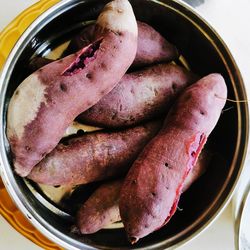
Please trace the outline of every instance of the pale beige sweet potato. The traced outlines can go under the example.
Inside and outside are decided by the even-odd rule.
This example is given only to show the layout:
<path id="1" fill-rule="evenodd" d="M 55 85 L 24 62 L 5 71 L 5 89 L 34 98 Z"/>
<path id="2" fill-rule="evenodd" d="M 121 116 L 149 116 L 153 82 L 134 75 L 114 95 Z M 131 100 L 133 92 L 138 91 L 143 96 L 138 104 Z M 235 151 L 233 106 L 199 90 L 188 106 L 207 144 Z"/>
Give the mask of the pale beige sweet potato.
<path id="1" fill-rule="evenodd" d="M 218 74 L 210 74 L 189 87 L 183 93 L 171 109 L 160 132 L 147 144 L 130 169 L 126 177 L 122 187 L 119 204 L 120 214 L 128 236 L 131 243 L 135 243 L 141 238 L 149 234 L 165 225 L 175 213 L 185 180 L 188 174 L 192 169 L 209 135 L 215 126 L 219 118 L 227 96 L 227 88 L 224 80 L 222 76 Z"/>
<path id="2" fill-rule="evenodd" d="M 95 28 L 95 42 L 82 49 L 76 53 L 68 56 L 58 61 L 53 62 L 45 66 L 32 74 L 21 83 L 14 93 L 10 101 L 8 109 L 7 128 L 7 135 L 13 156 L 15 171 L 21 176 L 27 176 L 35 165 L 58 144 L 65 131 L 75 117 L 95 104 L 104 96 L 113 89 L 125 73 L 135 58 L 137 47 L 137 25 L 131 5 L 127 0 L 114 0 L 106 5 L 97 20 Z"/>
<path id="3" fill-rule="evenodd" d="M 148 141 L 157 133 L 161 126 L 161 122 L 156 121 L 143 125 L 115 132 L 110 132 L 100 131 L 91 133 L 87 133 L 80 137 L 71 139 L 65 144 L 61 143 L 37 165 L 36 165 L 28 176 L 28 178 L 40 184 L 54 185 L 68 185 L 72 186 L 106 179 L 126 174 L 130 166 Z"/>

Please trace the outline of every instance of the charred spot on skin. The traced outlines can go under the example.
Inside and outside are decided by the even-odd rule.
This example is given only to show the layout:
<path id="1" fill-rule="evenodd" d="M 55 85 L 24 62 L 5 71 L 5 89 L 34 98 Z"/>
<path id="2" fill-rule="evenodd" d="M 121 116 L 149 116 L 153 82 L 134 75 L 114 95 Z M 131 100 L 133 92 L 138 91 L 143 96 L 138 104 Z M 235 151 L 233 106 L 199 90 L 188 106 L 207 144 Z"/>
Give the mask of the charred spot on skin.
<path id="1" fill-rule="evenodd" d="M 61 186 L 59 185 L 55 185 L 54 188 L 59 188 Z"/>
<path id="2" fill-rule="evenodd" d="M 66 92 L 67 90 L 67 86 L 63 83 L 61 83 L 60 86 L 61 91 Z"/>
<path id="3" fill-rule="evenodd" d="M 91 79 L 92 79 L 92 74 L 91 73 L 87 73 L 86 76 L 86 78 Z"/>
<path id="4" fill-rule="evenodd" d="M 150 194 L 154 197 L 157 195 L 155 194 L 157 193 L 153 192 Z"/>
<path id="5" fill-rule="evenodd" d="M 205 114 L 205 112 L 201 110 L 200 109 L 200 114 L 204 116 Z"/>
<path id="6" fill-rule="evenodd" d="M 15 94 L 16 96 L 19 95 L 19 90 L 16 90 Z"/>
<path id="7" fill-rule="evenodd" d="M 99 50 L 103 39 L 101 39 L 97 41 L 88 46 L 87 48 L 82 50 L 80 53 L 81 54 L 76 53 L 76 57 L 74 61 L 63 71 L 62 75 L 65 76 L 72 76 L 72 75 L 77 73 L 87 66 L 87 64 L 92 61 L 95 60 L 96 56 L 96 52 Z"/>
<path id="8" fill-rule="evenodd" d="M 106 93 L 103 89 L 100 93 L 103 97 Z"/>
<path id="9" fill-rule="evenodd" d="M 133 179 L 132 184 L 137 184 L 137 182 L 138 181 L 134 180 Z"/>
<path id="10" fill-rule="evenodd" d="M 173 168 L 166 162 L 164 165 L 166 168 L 171 169 Z"/>
<path id="11" fill-rule="evenodd" d="M 28 152 L 31 151 L 31 147 L 27 146 L 25 146 L 25 150 Z"/>
<path id="12" fill-rule="evenodd" d="M 101 63 L 101 69 L 102 67 L 105 71 L 107 68 L 107 67 L 105 63 Z"/>

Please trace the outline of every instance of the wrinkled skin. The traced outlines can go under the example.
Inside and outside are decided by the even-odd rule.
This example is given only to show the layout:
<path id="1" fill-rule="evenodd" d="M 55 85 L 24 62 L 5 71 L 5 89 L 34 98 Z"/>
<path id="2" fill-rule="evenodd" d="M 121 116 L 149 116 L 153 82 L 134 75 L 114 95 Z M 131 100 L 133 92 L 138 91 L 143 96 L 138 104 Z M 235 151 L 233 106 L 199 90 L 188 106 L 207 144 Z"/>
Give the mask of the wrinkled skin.
<path id="1" fill-rule="evenodd" d="M 170 219 L 176 210 L 186 177 L 195 164 L 200 153 L 209 135 L 215 126 L 219 118 L 227 96 L 227 90 L 225 82 L 222 76 L 218 74 L 210 74 L 189 87 L 182 94 L 171 109 L 160 132 L 149 142 L 133 164 L 126 177 L 121 192 L 119 206 L 122 220 L 131 243 L 135 243 L 141 238 L 164 226 Z"/>
<path id="2" fill-rule="evenodd" d="M 27 176 L 35 165 L 58 144 L 64 133 L 75 117 L 95 104 L 105 95 L 113 89 L 125 73 L 135 58 L 137 47 L 137 25 L 133 11 L 131 6 L 127 0 L 115 0 L 106 5 L 98 17 L 95 29 L 95 42 L 77 52 L 62 59 L 51 63 L 45 66 L 32 74 L 21 83 L 13 94 L 8 107 L 7 134 L 13 156 L 15 171 L 21 176 Z"/>

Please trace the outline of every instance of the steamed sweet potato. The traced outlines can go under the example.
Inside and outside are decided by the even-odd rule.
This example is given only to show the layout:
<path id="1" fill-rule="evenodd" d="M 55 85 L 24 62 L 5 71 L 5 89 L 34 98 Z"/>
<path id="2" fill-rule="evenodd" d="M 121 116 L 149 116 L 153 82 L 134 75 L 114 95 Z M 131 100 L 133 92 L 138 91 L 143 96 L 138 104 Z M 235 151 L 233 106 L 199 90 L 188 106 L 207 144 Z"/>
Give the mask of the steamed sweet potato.
<path id="1" fill-rule="evenodd" d="M 100 186 L 89 198 L 81 207 L 77 214 L 77 226 L 81 234 L 89 234 L 94 233 L 113 223 L 121 220 L 119 209 L 119 200 L 121 187 L 124 180 L 120 178 L 119 180 L 113 181 L 108 182 Z M 209 154 L 204 150 L 199 157 L 197 162 L 193 168 L 188 175 L 184 183 L 183 192 L 184 192 L 206 171 L 209 161 Z"/>
<path id="2" fill-rule="evenodd" d="M 158 63 L 165 62 L 169 62 L 178 58 L 179 54 L 175 46 L 171 44 L 163 37 L 152 27 L 145 23 L 137 21 L 138 29 L 138 39 L 137 50 L 136 55 L 131 67 L 145 66 Z M 68 47 L 64 53 L 65 54 L 73 53 L 86 46 L 91 43 L 93 39 L 93 35 L 95 31 L 95 25 L 91 24 L 82 30 L 79 35 L 76 35 L 71 41 Z M 45 65 L 51 62 L 51 60 L 46 58 L 36 57 L 30 61 L 30 70 L 36 70 Z"/>
<path id="3" fill-rule="evenodd" d="M 78 185 L 105 179 L 112 177 L 119 176 L 126 173 L 128 169 L 145 145 L 157 132 L 160 128 L 162 122 L 152 122 L 145 125 L 127 129 L 122 131 L 112 132 L 108 132 L 98 131 L 100 132 L 87 133 L 80 137 L 74 138 L 69 140 L 66 145 L 60 144 L 37 165 L 36 165 L 28 176 L 28 178 L 38 183 L 50 185 Z"/>
<path id="4" fill-rule="evenodd" d="M 97 20 L 95 28 L 95 42 L 82 49 L 78 52 L 66 57 L 61 60 L 50 63 L 32 74 L 21 83 L 14 93 L 10 101 L 8 109 L 7 134 L 13 155 L 15 171 L 22 176 L 27 176 L 35 165 L 58 144 L 66 129 L 75 118 L 75 117 L 95 104 L 117 84 L 133 61 L 135 57 L 137 46 L 137 25 L 131 5 L 127 0 L 114 0 L 105 6 Z"/>
<path id="5" fill-rule="evenodd" d="M 160 132 L 148 143 L 131 167 L 122 187 L 119 205 L 122 220 L 131 243 L 135 243 L 141 238 L 164 226 L 170 219 L 176 210 L 179 199 L 182 192 L 184 182 L 188 174 L 192 169 L 209 135 L 215 126 L 219 118 L 227 96 L 227 90 L 226 85 L 222 76 L 218 74 L 210 74 L 188 88 L 183 93 L 171 109 Z"/>
<path id="6" fill-rule="evenodd" d="M 152 27 L 145 23 L 137 21 L 138 25 L 138 45 L 135 59 L 132 65 L 132 67 L 140 67 L 146 65 L 154 64 L 162 62 L 169 62 L 178 58 L 179 54 L 175 46 L 170 43 L 159 33 Z"/>
<path id="7" fill-rule="evenodd" d="M 169 62 L 178 58 L 179 54 L 175 46 L 170 43 L 158 32 L 154 28 L 147 24 L 143 22 L 137 21 L 138 29 L 138 39 L 137 50 L 136 54 L 135 59 L 131 67 L 135 67 L 142 66 L 164 62 Z M 85 46 L 91 42 L 94 32 L 94 24 L 92 24 L 83 29 L 80 34 L 75 36 L 71 41 L 66 51 L 66 53 L 77 51 L 81 47 Z"/>
<path id="8" fill-rule="evenodd" d="M 89 198 L 81 207 L 77 214 L 76 221 L 77 226 L 81 234 L 89 234 L 94 233 L 111 224 L 115 222 L 120 221 L 119 205 L 119 201 L 120 191 L 123 181 L 121 178 L 120 180 L 112 181 L 104 184 L 99 187 Z"/>
<path id="9" fill-rule="evenodd" d="M 159 64 L 136 72 L 130 73 L 125 75 L 112 91 L 105 96 L 95 105 L 83 113 L 78 118 L 78 120 L 83 123 L 103 127 L 121 127 L 134 125 L 161 115 L 169 109 L 174 98 L 188 85 L 194 82 L 197 78 L 194 74 L 179 66 L 172 64 Z"/>

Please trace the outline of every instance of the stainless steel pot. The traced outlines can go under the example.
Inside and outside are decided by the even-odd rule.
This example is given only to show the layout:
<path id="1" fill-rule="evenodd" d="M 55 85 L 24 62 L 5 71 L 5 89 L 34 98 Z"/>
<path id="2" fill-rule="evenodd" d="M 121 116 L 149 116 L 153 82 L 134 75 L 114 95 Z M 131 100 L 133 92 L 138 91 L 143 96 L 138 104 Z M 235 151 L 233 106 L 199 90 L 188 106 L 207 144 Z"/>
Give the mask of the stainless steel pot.
<path id="1" fill-rule="evenodd" d="M 121 228 L 103 230 L 93 235 L 78 236 L 70 232 L 72 221 L 63 213 L 58 213 L 48 208 L 48 200 L 41 202 L 41 195 L 32 191 L 24 180 L 12 172 L 12 158 L 5 132 L 6 128 L 6 112 L 10 97 L 18 85 L 29 73 L 26 66 L 31 57 L 38 54 L 42 55 L 47 53 L 50 49 L 67 40 L 80 30 L 85 21 L 94 20 L 107 1 L 93 0 L 78 1 L 74 0 L 66 0 L 59 3 L 40 16 L 22 35 L 10 54 L 3 69 L 0 80 L 0 115 L 1 175 L 9 193 L 25 216 L 42 232 L 53 241 L 68 249 L 164 249 L 179 246 L 197 235 L 212 222 L 227 204 L 237 183 L 243 166 L 247 145 L 249 119 L 247 103 L 228 103 L 225 109 L 230 108 L 222 114 L 219 122 L 209 139 L 206 147 L 215 153 L 208 170 L 206 174 L 183 195 L 179 204 L 183 210 L 177 212 L 170 222 L 160 230 L 143 239 L 136 245 L 130 246 L 124 232 Z M 230 53 L 220 37 L 193 9 L 181 1 L 165 0 L 160 1 L 152 0 L 131 0 L 137 19 L 148 23 L 153 26 L 170 41 L 176 45 L 192 70 L 202 76 L 212 72 L 220 72 L 226 80 L 229 92 L 229 98 L 239 100 L 246 99 L 246 93 L 241 75 Z"/>

